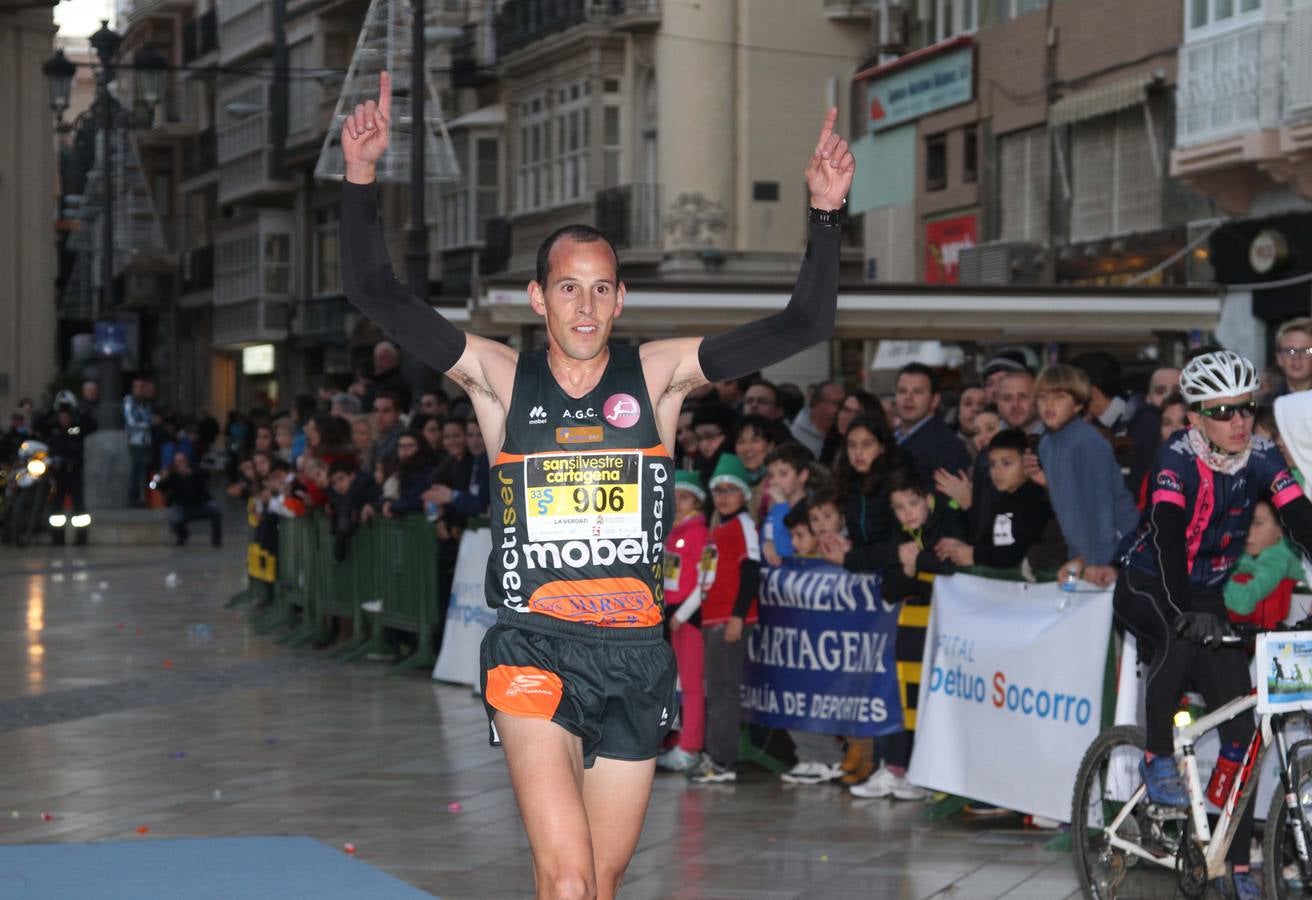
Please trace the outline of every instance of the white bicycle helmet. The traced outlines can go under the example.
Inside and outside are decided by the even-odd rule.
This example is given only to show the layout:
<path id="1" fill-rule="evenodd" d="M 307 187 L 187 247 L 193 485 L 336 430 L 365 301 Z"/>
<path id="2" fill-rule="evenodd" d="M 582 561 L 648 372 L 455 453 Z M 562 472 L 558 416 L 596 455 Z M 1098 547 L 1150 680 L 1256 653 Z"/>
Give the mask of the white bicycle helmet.
<path id="1" fill-rule="evenodd" d="M 74 394 L 68 390 L 62 390 L 55 396 L 54 406 L 54 410 L 57 411 L 63 408 L 72 409 L 76 410 L 77 404 L 77 400 Z"/>
<path id="2" fill-rule="evenodd" d="M 1182 371 L 1180 378 L 1181 394 L 1190 405 L 1208 400 L 1234 397 L 1258 391 L 1260 385 L 1258 375 L 1252 362 L 1238 354 L 1226 349 L 1200 355 L 1189 362 Z"/>

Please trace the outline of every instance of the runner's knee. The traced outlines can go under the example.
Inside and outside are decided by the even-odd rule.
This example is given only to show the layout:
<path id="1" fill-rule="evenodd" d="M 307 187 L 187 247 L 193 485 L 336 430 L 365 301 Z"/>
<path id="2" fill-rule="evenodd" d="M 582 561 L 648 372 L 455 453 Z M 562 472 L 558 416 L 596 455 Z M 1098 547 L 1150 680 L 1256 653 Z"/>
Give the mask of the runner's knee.
<path id="1" fill-rule="evenodd" d="M 552 867 L 540 872 L 538 880 L 539 897 L 554 900 L 594 900 L 597 896 L 596 881 L 590 869 L 571 863 L 564 863 L 557 867 Z"/>

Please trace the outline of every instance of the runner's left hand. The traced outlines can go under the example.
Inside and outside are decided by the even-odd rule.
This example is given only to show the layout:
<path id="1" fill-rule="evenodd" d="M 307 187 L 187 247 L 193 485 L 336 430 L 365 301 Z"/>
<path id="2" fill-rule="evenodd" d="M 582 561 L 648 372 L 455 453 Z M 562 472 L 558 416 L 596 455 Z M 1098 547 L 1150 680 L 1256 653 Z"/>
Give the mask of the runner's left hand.
<path id="1" fill-rule="evenodd" d="M 833 131 L 838 112 L 837 107 L 831 107 L 827 114 L 814 152 L 806 169 L 806 178 L 811 197 L 811 207 L 824 210 L 834 210 L 842 207 L 852 184 L 855 170 L 855 161 L 846 140 Z"/>
<path id="2" fill-rule="evenodd" d="M 726 643 L 737 643 L 742 637 L 744 626 L 744 619 L 737 616 L 731 617 L 726 625 L 724 639 Z"/>

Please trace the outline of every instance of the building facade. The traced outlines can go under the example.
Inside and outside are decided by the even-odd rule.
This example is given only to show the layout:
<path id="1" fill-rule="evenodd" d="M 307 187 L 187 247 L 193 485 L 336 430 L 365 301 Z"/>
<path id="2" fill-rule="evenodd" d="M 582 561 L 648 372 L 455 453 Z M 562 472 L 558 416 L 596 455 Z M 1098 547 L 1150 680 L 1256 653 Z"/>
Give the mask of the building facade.
<path id="1" fill-rule="evenodd" d="M 50 6 L 0 0 L 0 108 L 4 108 L 12 123 L 0 145 L 0 234 L 0 322 L 6 323 L 0 330 L 0 410 L 7 416 L 25 396 L 39 402 L 55 372 L 57 317 L 52 288 L 57 270 L 55 239 L 49 228 L 57 198 L 53 125 L 43 65 L 53 52 L 54 25 Z"/>

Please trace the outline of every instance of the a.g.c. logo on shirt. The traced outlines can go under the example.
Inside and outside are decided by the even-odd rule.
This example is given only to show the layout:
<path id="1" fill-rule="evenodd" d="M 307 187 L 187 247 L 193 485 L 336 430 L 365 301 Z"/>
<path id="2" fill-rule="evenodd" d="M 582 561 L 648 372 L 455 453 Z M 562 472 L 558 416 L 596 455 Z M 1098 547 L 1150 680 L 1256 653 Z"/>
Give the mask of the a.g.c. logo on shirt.
<path id="1" fill-rule="evenodd" d="M 636 398 L 626 393 L 620 393 L 609 396 L 602 407 L 605 419 L 611 426 L 619 428 L 628 428 L 637 423 L 640 417 L 640 406 Z"/>
<path id="2" fill-rule="evenodd" d="M 547 421 L 547 413 L 545 409 L 539 405 L 532 407 L 529 413 L 529 424 L 545 424 Z"/>

